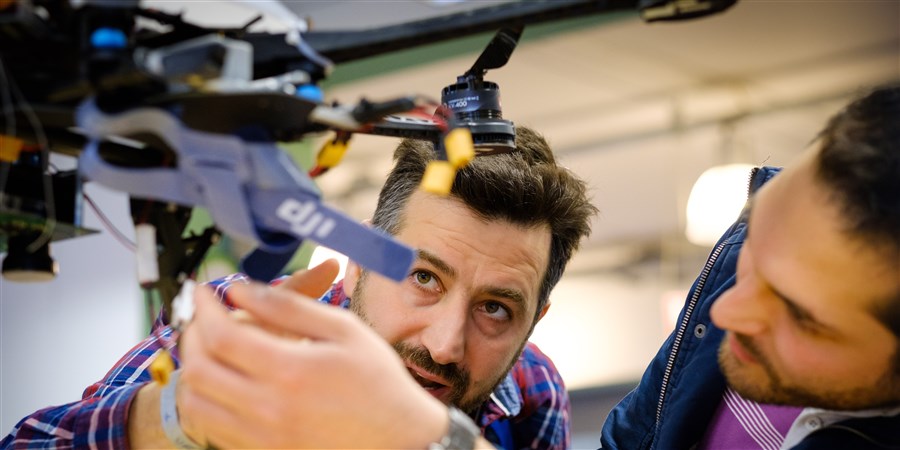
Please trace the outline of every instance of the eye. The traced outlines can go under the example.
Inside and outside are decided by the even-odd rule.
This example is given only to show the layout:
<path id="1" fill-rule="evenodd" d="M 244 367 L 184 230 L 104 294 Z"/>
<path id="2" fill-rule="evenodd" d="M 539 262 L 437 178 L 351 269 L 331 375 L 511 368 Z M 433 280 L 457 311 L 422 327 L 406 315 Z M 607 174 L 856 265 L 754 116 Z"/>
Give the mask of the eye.
<path id="1" fill-rule="evenodd" d="M 493 301 L 489 301 L 484 303 L 481 307 L 486 314 L 494 320 L 501 321 L 505 322 L 511 320 L 511 315 L 510 311 L 506 306 L 499 302 Z"/>
<path id="2" fill-rule="evenodd" d="M 418 288 L 431 291 L 440 291 L 440 286 L 436 277 L 433 273 L 423 270 L 414 270 L 410 276 L 413 282 Z"/>
<path id="3" fill-rule="evenodd" d="M 815 334 L 818 330 L 817 324 L 806 315 L 800 312 L 795 308 L 789 306 L 787 308 L 790 319 L 796 326 L 802 330 L 811 334 Z"/>
<path id="4" fill-rule="evenodd" d="M 802 309 L 796 304 L 787 300 L 779 294 L 776 294 L 777 297 L 785 307 L 789 320 L 799 329 L 803 332 L 812 335 L 819 335 L 826 334 L 827 328 L 823 326 L 821 322 L 819 322 L 808 312 Z"/>

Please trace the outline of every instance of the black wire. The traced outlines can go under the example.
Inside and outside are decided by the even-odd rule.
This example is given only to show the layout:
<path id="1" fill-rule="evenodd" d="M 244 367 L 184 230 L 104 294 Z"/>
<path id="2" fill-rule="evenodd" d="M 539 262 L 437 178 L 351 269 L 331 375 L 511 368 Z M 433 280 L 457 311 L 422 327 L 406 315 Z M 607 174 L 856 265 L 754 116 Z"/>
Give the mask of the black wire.
<path id="1" fill-rule="evenodd" d="M 132 252 L 136 251 L 136 244 L 130 240 L 119 230 L 111 222 L 100 209 L 87 193 L 82 192 L 82 196 L 104 225 L 114 238 Z"/>

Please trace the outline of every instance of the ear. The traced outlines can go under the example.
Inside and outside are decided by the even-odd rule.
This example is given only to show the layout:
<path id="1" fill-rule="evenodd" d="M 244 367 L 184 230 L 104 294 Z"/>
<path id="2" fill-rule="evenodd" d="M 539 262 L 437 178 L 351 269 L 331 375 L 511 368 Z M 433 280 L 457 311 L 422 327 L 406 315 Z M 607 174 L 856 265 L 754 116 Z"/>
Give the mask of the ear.
<path id="1" fill-rule="evenodd" d="M 539 322 L 545 315 L 549 309 L 551 305 L 550 301 L 548 299 L 548 301 L 542 308 L 538 316 L 537 322 L 538 321 Z"/>
<path id="2" fill-rule="evenodd" d="M 350 293 L 354 292 L 362 270 L 359 264 L 355 263 L 352 259 L 348 261 L 343 282 L 343 288 L 345 293 Z"/>
<path id="3" fill-rule="evenodd" d="M 343 288 L 345 293 L 350 293 L 354 292 L 362 271 L 361 266 L 352 260 L 348 260 L 347 266 L 343 282 Z M 372 219 L 366 219 L 361 222 L 365 227 L 372 227 Z"/>

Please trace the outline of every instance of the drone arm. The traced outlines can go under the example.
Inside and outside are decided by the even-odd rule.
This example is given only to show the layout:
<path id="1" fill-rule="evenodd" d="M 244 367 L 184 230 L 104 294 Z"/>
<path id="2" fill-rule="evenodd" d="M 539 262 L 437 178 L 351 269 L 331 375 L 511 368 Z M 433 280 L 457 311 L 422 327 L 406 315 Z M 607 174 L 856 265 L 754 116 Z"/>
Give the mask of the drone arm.
<path id="1" fill-rule="evenodd" d="M 528 25 L 593 14 L 608 13 L 620 10 L 634 10 L 640 0 L 532 0 L 525 2 L 511 2 L 439 17 L 384 27 L 355 31 L 310 32 L 304 35 L 307 42 L 321 54 L 336 63 L 340 63 L 466 36 L 483 32 L 490 32 L 506 26 Z"/>
<path id="2" fill-rule="evenodd" d="M 254 206 L 254 212 L 265 228 L 292 234 L 301 238 L 309 238 L 322 245 L 344 254 L 363 266 L 397 281 L 404 279 L 415 258 L 414 251 L 380 230 L 368 227 L 349 217 L 321 203 L 316 197 L 295 192 L 277 191 L 256 191 L 249 200 Z"/>

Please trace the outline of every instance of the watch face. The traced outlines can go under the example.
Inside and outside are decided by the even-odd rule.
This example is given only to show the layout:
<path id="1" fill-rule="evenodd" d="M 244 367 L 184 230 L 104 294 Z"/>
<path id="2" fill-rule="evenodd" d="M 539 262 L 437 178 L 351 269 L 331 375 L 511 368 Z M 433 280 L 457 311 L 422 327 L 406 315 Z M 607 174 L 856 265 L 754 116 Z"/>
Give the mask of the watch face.
<path id="1" fill-rule="evenodd" d="M 479 429 L 471 419 L 467 415 L 457 408 L 451 407 L 449 410 L 449 428 L 447 434 L 442 438 L 440 442 L 429 445 L 429 450 L 472 450 L 480 433 Z"/>

